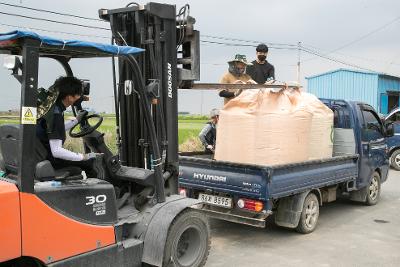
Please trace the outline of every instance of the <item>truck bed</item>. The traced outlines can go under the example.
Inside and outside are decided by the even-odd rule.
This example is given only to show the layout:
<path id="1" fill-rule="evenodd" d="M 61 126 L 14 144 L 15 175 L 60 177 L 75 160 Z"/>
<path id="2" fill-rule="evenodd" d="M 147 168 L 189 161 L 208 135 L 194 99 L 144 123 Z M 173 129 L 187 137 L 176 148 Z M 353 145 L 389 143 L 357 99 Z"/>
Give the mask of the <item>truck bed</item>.
<path id="1" fill-rule="evenodd" d="M 319 188 L 344 182 L 356 180 L 358 175 L 358 155 L 354 155 L 338 156 L 331 158 L 319 160 L 313 160 L 289 164 L 270 166 L 265 166 L 217 161 L 205 158 L 201 154 L 189 156 L 180 156 L 179 182 L 180 186 L 217 193 L 225 193 L 231 195 L 239 195 L 264 201 L 276 199 L 306 191 L 315 188 Z"/>

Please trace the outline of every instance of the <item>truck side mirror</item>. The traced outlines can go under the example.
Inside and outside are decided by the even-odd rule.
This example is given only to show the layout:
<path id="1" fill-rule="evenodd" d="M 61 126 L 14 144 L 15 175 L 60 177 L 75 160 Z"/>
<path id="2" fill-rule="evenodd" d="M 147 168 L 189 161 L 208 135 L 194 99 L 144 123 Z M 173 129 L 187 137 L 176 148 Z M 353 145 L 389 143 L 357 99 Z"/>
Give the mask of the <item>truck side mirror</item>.
<path id="1" fill-rule="evenodd" d="M 388 137 L 392 137 L 394 134 L 394 125 L 393 123 L 389 123 L 387 124 L 386 125 L 386 129 L 385 136 Z"/>

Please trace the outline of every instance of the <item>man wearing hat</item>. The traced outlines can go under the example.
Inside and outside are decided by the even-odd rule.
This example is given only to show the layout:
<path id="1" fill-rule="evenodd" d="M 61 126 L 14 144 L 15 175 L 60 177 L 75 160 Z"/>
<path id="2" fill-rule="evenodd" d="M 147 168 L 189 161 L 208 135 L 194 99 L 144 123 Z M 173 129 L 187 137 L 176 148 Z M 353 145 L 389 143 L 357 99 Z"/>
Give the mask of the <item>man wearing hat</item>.
<path id="1" fill-rule="evenodd" d="M 248 67 L 246 73 L 251 76 L 252 79 L 259 84 L 262 84 L 275 80 L 274 70 L 274 66 L 269 63 L 266 59 L 268 51 L 268 46 L 264 44 L 259 44 L 256 48 L 256 54 L 257 58 L 253 61 L 251 66 Z"/>
<path id="2" fill-rule="evenodd" d="M 210 119 L 206 124 L 202 130 L 199 135 L 199 138 L 203 145 L 204 145 L 206 153 L 207 152 L 214 152 L 215 148 L 216 140 L 216 125 L 218 124 L 219 116 L 219 110 L 217 109 L 212 109 L 210 112 Z"/>
<path id="3" fill-rule="evenodd" d="M 234 59 L 228 62 L 229 67 L 228 72 L 224 74 L 219 83 L 226 84 L 236 84 L 255 83 L 248 74 L 245 73 L 247 65 L 248 67 L 252 63 L 248 63 L 245 55 L 236 54 Z M 241 93 L 241 90 L 229 89 L 224 89 L 219 91 L 219 96 L 224 98 L 224 103 L 225 105 L 228 101 Z"/>

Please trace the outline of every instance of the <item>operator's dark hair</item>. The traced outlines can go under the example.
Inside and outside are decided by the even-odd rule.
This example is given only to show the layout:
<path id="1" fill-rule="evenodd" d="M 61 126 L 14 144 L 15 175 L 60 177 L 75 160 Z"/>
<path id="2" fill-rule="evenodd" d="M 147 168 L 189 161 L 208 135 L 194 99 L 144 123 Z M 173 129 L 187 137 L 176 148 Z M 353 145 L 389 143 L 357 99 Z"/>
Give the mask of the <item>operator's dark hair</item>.
<path id="1" fill-rule="evenodd" d="M 256 51 L 259 52 L 263 52 L 267 53 L 268 51 L 268 47 L 267 45 L 262 43 L 263 44 L 259 44 L 256 48 Z"/>
<path id="2" fill-rule="evenodd" d="M 58 99 L 64 99 L 66 96 L 71 95 L 73 96 L 78 95 L 82 95 L 83 92 L 82 81 L 75 77 L 60 77 L 54 82 L 53 87 L 59 91 Z"/>

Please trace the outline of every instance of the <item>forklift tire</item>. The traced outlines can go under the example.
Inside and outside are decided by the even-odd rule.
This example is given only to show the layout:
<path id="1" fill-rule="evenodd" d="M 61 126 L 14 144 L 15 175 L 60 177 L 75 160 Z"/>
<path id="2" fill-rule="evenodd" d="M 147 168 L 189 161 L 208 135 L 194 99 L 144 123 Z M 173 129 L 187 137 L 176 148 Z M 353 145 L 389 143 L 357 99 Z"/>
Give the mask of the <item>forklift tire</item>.
<path id="1" fill-rule="evenodd" d="M 379 173 L 375 172 L 374 172 L 371 179 L 369 186 L 367 188 L 367 192 L 365 204 L 369 206 L 375 205 L 378 203 L 380 196 L 381 190 L 381 186 L 380 177 Z"/>
<path id="2" fill-rule="evenodd" d="M 211 239 L 210 241 L 209 227 L 207 218 L 199 212 L 191 209 L 187 209 L 182 212 L 176 217 L 170 226 L 165 247 L 164 253 L 163 266 L 189 267 L 190 266 L 196 267 L 205 265 L 210 249 Z"/>
<path id="3" fill-rule="evenodd" d="M 396 149 L 398 150 L 395 150 L 392 154 L 390 158 L 390 164 L 395 170 L 400 171 L 400 149 Z"/>
<path id="4" fill-rule="evenodd" d="M 313 232 L 317 226 L 319 214 L 319 204 L 317 196 L 313 193 L 309 193 L 311 194 L 308 194 L 304 201 L 302 210 L 299 222 L 296 228 L 296 231 L 303 234 L 307 234 Z"/>

